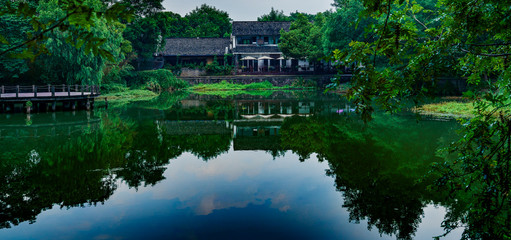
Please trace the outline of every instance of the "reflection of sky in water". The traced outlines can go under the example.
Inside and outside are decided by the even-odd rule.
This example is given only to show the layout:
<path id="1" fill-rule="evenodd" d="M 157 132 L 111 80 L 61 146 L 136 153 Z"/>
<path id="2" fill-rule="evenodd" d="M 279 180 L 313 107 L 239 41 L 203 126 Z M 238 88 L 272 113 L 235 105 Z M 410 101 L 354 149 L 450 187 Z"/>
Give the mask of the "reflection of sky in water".
<path id="1" fill-rule="evenodd" d="M 62 209 L 55 208 L 44 212 L 39 215 L 35 224 L 31 225 L 25 222 L 14 228 L 0 230 L 0 239 L 253 239 L 396 239 L 392 236 L 380 236 L 377 230 L 367 231 L 367 224 L 363 222 L 359 224 L 348 223 L 348 213 L 342 207 L 342 195 L 335 190 L 333 178 L 325 176 L 326 162 L 319 163 L 315 160 L 299 162 L 297 156 L 289 152 L 285 156 L 274 159 L 267 153 L 260 151 L 240 151 L 234 152 L 232 148 L 229 152 L 207 162 L 201 160 L 190 154 L 185 154 L 171 161 L 165 174 L 166 179 L 153 187 L 141 187 L 137 190 L 122 184 L 104 205 L 93 207 Z M 445 209 L 428 206 L 425 210 L 425 216 L 414 239 L 429 239 L 442 233 L 440 226 Z M 458 240 L 460 236 L 459 231 L 447 237 Z"/>

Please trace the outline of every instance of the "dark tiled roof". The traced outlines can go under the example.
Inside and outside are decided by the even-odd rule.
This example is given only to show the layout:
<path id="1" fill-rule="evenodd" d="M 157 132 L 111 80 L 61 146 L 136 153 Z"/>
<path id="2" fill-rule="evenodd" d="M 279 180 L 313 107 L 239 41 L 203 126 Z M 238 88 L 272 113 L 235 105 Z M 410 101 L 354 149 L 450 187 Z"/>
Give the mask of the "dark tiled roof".
<path id="1" fill-rule="evenodd" d="M 165 50 L 161 54 L 164 56 L 215 56 L 224 55 L 226 47 L 229 48 L 230 42 L 230 38 L 170 38 L 166 40 Z"/>
<path id="2" fill-rule="evenodd" d="M 280 35 L 280 30 L 282 29 L 288 32 L 291 24 L 290 22 L 269 22 L 247 21 L 233 21 L 233 27 L 232 34 L 235 36 L 259 35 Z"/>
<path id="3" fill-rule="evenodd" d="M 234 53 L 279 53 L 281 52 L 278 46 L 245 46 L 237 45 L 235 49 L 233 49 Z"/>

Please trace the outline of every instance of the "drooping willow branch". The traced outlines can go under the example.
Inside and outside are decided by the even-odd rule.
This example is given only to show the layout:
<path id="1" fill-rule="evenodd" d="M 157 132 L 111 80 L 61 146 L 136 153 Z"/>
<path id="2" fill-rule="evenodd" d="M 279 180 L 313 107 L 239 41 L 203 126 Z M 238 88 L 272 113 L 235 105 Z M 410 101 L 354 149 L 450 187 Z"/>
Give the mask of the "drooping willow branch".
<path id="1" fill-rule="evenodd" d="M 1 53 L 0 51 L 0 56 L 1 56 L 7 53 L 22 47 L 30 43 L 31 42 L 35 41 L 43 36 L 44 34 L 53 30 L 60 26 L 61 24 L 71 16 L 77 13 L 76 10 L 74 11 L 69 13 L 61 19 L 55 24 L 49 28 L 41 32 L 30 39 L 26 40 L 26 41 L 19 44 L 3 51 Z"/>

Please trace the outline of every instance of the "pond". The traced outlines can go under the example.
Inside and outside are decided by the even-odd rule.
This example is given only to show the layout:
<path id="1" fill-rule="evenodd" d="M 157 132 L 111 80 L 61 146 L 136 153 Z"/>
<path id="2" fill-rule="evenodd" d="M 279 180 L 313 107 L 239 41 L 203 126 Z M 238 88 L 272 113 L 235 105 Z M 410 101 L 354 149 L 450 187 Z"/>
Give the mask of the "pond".
<path id="1" fill-rule="evenodd" d="M 86 112 L 37 113 L 28 118 L 22 114 L 0 115 L 0 175 L 3 179 L 0 188 L 0 239 L 428 239 L 443 234 L 441 224 L 449 204 L 443 193 L 428 187 L 434 177 L 429 174 L 431 164 L 440 159 L 437 150 L 455 140 L 458 124 L 454 121 L 425 118 L 418 121 L 415 115 L 407 113 L 396 115 L 376 113 L 373 122 L 364 124 L 356 114 L 350 103 L 339 96 L 310 92 L 275 92 L 266 94 L 222 97 L 190 94 L 163 94 L 156 99 Z M 452 232 L 443 239 L 460 239 L 461 230 Z"/>

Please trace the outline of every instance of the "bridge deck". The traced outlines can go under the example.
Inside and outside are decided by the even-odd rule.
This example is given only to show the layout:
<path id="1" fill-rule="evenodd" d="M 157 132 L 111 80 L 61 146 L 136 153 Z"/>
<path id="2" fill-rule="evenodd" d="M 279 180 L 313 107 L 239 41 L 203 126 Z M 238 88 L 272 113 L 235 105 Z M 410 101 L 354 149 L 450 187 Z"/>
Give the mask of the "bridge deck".
<path id="1" fill-rule="evenodd" d="M 55 101 L 78 101 L 90 99 L 100 96 L 99 87 L 86 85 L 49 85 L 45 86 L 0 86 L 0 103 L 16 103 L 30 101 L 34 102 Z"/>
<path id="2" fill-rule="evenodd" d="M 33 98 L 38 97 L 36 98 L 43 97 L 41 98 L 52 97 L 59 97 L 80 96 L 90 96 L 97 95 L 90 92 L 79 92 L 55 92 L 53 96 L 51 92 L 38 92 L 36 97 L 36 93 L 20 93 L 18 94 L 18 98 Z M 17 98 L 16 93 L 6 93 L 4 94 L 0 94 L 0 98 Z"/>

